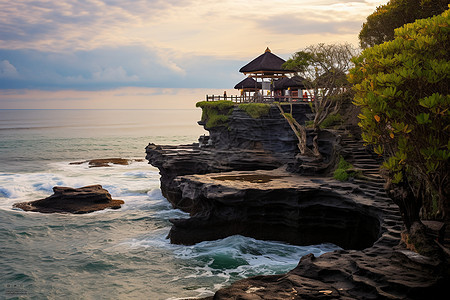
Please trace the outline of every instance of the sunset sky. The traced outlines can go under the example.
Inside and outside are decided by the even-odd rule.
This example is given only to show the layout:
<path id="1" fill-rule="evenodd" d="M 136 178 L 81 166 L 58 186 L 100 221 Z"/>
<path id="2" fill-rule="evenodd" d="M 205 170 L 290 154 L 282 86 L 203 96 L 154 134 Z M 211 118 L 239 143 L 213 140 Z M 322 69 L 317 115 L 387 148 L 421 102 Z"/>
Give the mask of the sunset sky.
<path id="1" fill-rule="evenodd" d="M 250 60 L 263 53 L 267 46 L 278 56 L 287 59 L 295 52 L 311 44 L 348 42 L 358 46 L 357 36 L 366 17 L 387 0 L 257 0 L 224 0 L 220 1 L 200 0 L 35 0 L 0 0 L 0 109 L 9 108 L 185 108 L 204 98 L 205 93 L 218 93 L 227 88 L 231 93 L 234 85 L 245 77 L 237 71 Z"/>

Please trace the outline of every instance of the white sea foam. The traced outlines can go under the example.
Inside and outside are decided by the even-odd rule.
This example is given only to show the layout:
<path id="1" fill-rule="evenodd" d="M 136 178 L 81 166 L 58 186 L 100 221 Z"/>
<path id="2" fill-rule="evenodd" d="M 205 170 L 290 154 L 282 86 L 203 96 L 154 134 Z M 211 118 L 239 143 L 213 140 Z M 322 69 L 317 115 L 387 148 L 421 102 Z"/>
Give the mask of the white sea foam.
<path id="1" fill-rule="evenodd" d="M 220 279 L 220 283 L 214 283 L 220 287 L 233 280 L 263 274 L 269 275 L 283 273 L 292 269 L 297 265 L 300 258 L 308 253 L 312 253 L 316 256 L 341 248 L 331 244 L 326 244 L 306 246 L 298 246 L 272 241 L 263 241 L 237 235 L 213 241 L 205 241 L 191 246 L 173 245 L 165 238 L 169 230 L 166 228 L 157 235 L 153 235 L 134 239 L 126 242 L 121 245 L 127 245 L 132 248 L 149 248 L 153 249 L 162 248 L 172 251 L 174 256 L 182 261 L 186 262 L 185 266 L 181 267 L 182 273 L 187 275 L 174 277 L 172 281 L 180 282 L 189 279 L 200 279 L 215 278 L 214 282 Z"/>
<path id="2" fill-rule="evenodd" d="M 150 205 L 157 205 L 166 201 L 159 191 L 159 176 L 157 169 L 143 162 L 133 162 L 127 166 L 118 165 L 114 165 L 110 167 L 105 167 L 89 168 L 88 164 L 71 164 L 67 162 L 48 163 L 47 171 L 43 172 L 27 173 L 4 173 L 0 175 L 0 208 L 5 209 L 11 208 L 12 204 L 17 202 L 38 200 L 47 197 L 53 193 L 52 188 L 55 186 L 67 186 L 76 188 L 89 185 L 99 184 L 109 191 L 114 199 L 121 199 L 126 201 L 125 207 L 132 208 L 144 207 Z"/>
<path id="3" fill-rule="evenodd" d="M 201 112 L 172 111 L 46 111 L 26 111 L 4 112 L 13 125 L 4 123 L 9 129 L 0 131 L 0 234 L 2 242 L 2 252 L 6 270 L 6 283 L 23 282 L 30 285 L 30 293 L 36 298 L 52 297 L 51 291 L 57 291 L 69 296 L 92 299 L 108 295 L 133 295 L 137 298 L 161 299 L 178 295 L 170 300 L 206 296 L 240 278 L 260 274 L 273 274 L 285 272 L 295 267 L 302 256 L 308 253 L 319 255 L 337 248 L 332 245 L 300 247 L 276 242 L 262 241 L 240 236 L 234 236 L 215 241 L 207 241 L 192 246 L 174 245 L 166 238 L 170 230 L 170 218 L 187 218 L 188 214 L 173 208 L 161 193 L 158 170 L 144 161 L 133 161 L 128 165 L 112 165 L 108 167 L 89 168 L 88 163 L 70 164 L 88 159 L 111 157 L 143 158 L 145 144 L 152 142 L 159 144 L 182 144 L 194 142 L 201 133 L 189 128 L 199 128 L 195 123 Z M 125 203 L 120 210 L 105 210 L 86 215 L 38 214 L 12 210 L 12 205 L 17 202 L 37 200 L 51 195 L 54 185 L 81 187 L 98 183 L 109 191 L 114 199 L 123 199 Z M 29 119 L 37 120 L 32 129 L 15 130 L 14 124 L 25 124 Z M 163 122 L 171 123 L 186 118 L 186 124 L 169 127 Z M 131 131 L 127 124 L 137 124 Z M 187 136 L 174 136 L 181 131 Z"/>

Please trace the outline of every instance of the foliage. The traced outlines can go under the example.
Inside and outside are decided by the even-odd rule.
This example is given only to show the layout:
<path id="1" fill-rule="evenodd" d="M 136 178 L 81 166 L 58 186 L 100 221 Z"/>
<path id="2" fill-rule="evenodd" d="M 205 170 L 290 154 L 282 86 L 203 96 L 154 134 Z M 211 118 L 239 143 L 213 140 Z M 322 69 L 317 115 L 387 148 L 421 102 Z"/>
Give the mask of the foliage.
<path id="1" fill-rule="evenodd" d="M 355 66 L 350 72 L 348 77 L 356 92 L 354 103 L 361 107 L 360 122 L 363 132 L 362 136 L 365 142 L 374 146 L 375 152 L 387 158 L 383 166 L 393 184 L 408 186 L 417 199 L 427 202 L 433 197 L 423 197 L 426 184 L 438 195 L 440 213 L 444 215 L 448 207 L 449 168 L 450 148 L 450 97 L 449 92 L 450 70 L 449 52 L 450 44 L 450 9 L 433 18 L 418 20 L 395 30 L 395 40 L 366 49 L 359 57 L 354 59 Z"/>
<path id="2" fill-rule="evenodd" d="M 330 115 L 326 118 L 325 119 L 319 127 L 321 128 L 319 129 L 324 129 L 329 128 L 337 123 L 340 124 L 342 124 L 343 120 L 342 115 L 338 113 L 334 115 Z M 308 128 L 313 128 L 314 124 L 314 121 L 312 120 L 307 120 L 309 121 L 305 121 L 305 126 Z"/>
<path id="3" fill-rule="evenodd" d="M 321 130 L 322 129 L 328 128 L 337 123 L 341 124 L 343 120 L 342 115 L 338 113 L 336 114 L 327 116 L 324 120 L 320 126 Z"/>
<path id="4" fill-rule="evenodd" d="M 263 116 L 267 116 L 269 114 L 270 106 L 269 104 L 259 103 L 241 103 L 243 104 L 239 104 L 238 108 L 244 111 L 250 116 L 255 119 L 257 119 Z"/>
<path id="5" fill-rule="evenodd" d="M 229 116 L 233 110 L 235 104 L 231 101 L 220 100 L 222 101 L 202 101 L 197 103 L 196 106 L 202 108 L 202 114 L 201 121 L 206 123 L 204 128 L 211 128 L 221 126 L 228 126 Z"/>
<path id="6" fill-rule="evenodd" d="M 352 65 L 351 58 L 357 54 L 356 50 L 349 44 L 325 44 L 322 43 L 310 46 L 305 49 L 294 54 L 283 66 L 284 68 L 297 71 L 300 76 L 305 78 L 304 83 L 307 89 L 312 92 L 314 99 L 311 103 L 312 110 L 315 116 L 314 118 L 313 127 L 316 131 L 320 131 L 320 126 L 329 115 L 337 114 L 339 110 L 341 102 L 351 91 L 348 89 L 350 86 L 346 78 L 346 74 Z M 317 142 L 313 140 L 314 148 L 313 152 L 316 156 L 320 156 Z"/>
<path id="7" fill-rule="evenodd" d="M 440 14 L 448 8 L 449 0 L 390 0 L 387 4 L 377 7 L 376 11 L 369 15 L 359 34 L 360 44 L 362 48 L 372 47 L 373 46 L 394 39 L 394 29 L 403 26 L 404 24 L 413 22 L 417 19 L 427 18 L 436 15 Z"/>
<path id="8" fill-rule="evenodd" d="M 333 175 L 334 179 L 341 181 L 347 181 L 349 177 L 348 172 L 347 174 L 346 170 L 340 169 L 336 169 Z"/>
<path id="9" fill-rule="evenodd" d="M 314 100 L 312 103 L 312 109 L 315 114 L 314 127 L 318 128 L 328 115 L 337 113 L 344 89 L 350 86 L 346 78 L 346 73 L 352 65 L 351 58 L 357 54 L 356 50 L 349 44 L 334 44 L 326 45 L 321 43 L 307 47 L 304 51 L 300 51 L 294 54 L 283 66 L 284 68 L 294 70 L 305 79 L 304 83 L 307 89 L 313 91 Z"/>
<path id="10" fill-rule="evenodd" d="M 338 169 L 342 169 L 346 170 L 354 167 L 349 163 L 350 162 L 345 161 L 345 159 L 341 156 L 337 166 Z"/>
<path id="11" fill-rule="evenodd" d="M 351 177 L 355 177 L 359 175 L 359 173 L 353 169 L 353 165 L 348 162 L 341 156 L 336 169 L 334 172 L 333 177 L 337 180 L 342 181 L 346 181 Z"/>

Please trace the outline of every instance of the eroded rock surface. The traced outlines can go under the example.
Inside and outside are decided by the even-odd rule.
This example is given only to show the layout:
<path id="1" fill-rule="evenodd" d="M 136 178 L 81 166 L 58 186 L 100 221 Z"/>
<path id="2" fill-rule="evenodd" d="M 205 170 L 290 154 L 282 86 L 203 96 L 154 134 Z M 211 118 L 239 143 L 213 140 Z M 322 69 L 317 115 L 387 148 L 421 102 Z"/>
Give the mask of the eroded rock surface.
<path id="1" fill-rule="evenodd" d="M 93 185 L 79 188 L 64 187 L 58 186 L 53 187 L 54 194 L 44 199 L 29 202 L 15 203 L 14 207 L 29 211 L 45 213 L 66 213 L 81 214 L 88 213 L 108 208 L 115 209 L 119 209 L 124 202 L 123 200 L 113 200 L 107 190 L 103 189 L 101 185 Z"/>
<path id="2" fill-rule="evenodd" d="M 235 110 L 231 117 L 229 128 L 209 128 L 211 141 L 205 148 L 198 145 L 172 146 L 158 146 L 151 143 L 147 148 L 147 158 L 151 164 L 159 168 L 161 175 L 161 190 L 173 206 L 190 213 L 190 218 L 171 220 L 173 226 L 169 236 L 173 243 L 188 244 L 239 234 L 260 239 L 275 240 L 301 245 L 331 242 L 341 246 L 344 250 L 328 253 L 316 258 L 312 254 L 303 257 L 296 268 L 286 274 L 273 276 L 258 276 L 236 282 L 229 287 L 221 289 L 208 299 L 438 299 L 449 281 L 448 265 L 431 261 L 399 246 L 400 238 L 403 227 L 398 207 L 387 197 L 383 188 L 384 182 L 378 173 L 379 161 L 352 134 L 340 139 L 341 132 L 325 132 L 318 140 L 326 162 L 335 159 L 337 154 L 343 155 L 360 172 L 360 176 L 344 183 L 322 176 L 330 171 L 310 159 L 296 159 L 296 139 L 283 119 L 267 121 L 278 117 L 274 110 L 266 119 L 254 120 Z M 306 110 L 297 118 L 306 118 Z M 285 170 L 296 171 L 296 175 Z M 315 173 L 323 177 L 310 176 Z"/>
<path id="3" fill-rule="evenodd" d="M 310 254 L 302 257 L 297 267 L 286 274 L 270 276 L 258 276 L 236 282 L 229 287 L 221 289 L 213 296 L 205 299 L 326 299 L 441 299 L 446 292 L 446 279 L 438 274 L 442 274 L 442 266 L 437 266 L 425 260 L 420 262 L 414 260 L 415 253 L 408 251 L 397 251 L 384 247 L 372 247 L 363 251 L 343 250 L 324 254 L 317 258 Z"/>
<path id="4" fill-rule="evenodd" d="M 177 204 L 192 214 L 190 218 L 171 220 L 174 225 L 169 235 L 172 243 L 188 245 L 206 240 L 212 240 L 237 234 L 264 240 L 276 240 L 298 245 L 306 245 L 330 242 L 347 249 L 363 249 L 369 247 L 387 231 L 393 231 L 398 235 L 400 227 L 398 211 L 390 202 L 376 205 L 377 199 L 366 197 L 363 190 L 351 183 L 342 183 L 329 179 L 304 177 L 286 172 L 282 167 L 276 170 L 266 171 L 261 170 L 241 172 L 236 171 L 218 174 L 192 175 L 180 176 L 174 179 L 182 194 Z M 385 223 L 388 218 L 396 228 L 387 227 Z"/>

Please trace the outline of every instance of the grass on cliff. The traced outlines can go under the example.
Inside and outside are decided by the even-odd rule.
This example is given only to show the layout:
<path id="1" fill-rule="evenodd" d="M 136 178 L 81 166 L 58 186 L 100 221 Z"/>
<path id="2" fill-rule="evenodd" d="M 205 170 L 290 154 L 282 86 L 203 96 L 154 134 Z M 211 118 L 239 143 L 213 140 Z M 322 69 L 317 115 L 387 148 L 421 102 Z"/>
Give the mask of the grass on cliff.
<path id="1" fill-rule="evenodd" d="M 324 121 L 320 124 L 319 128 L 322 129 L 327 129 L 332 128 L 336 129 L 340 127 L 339 126 L 343 124 L 343 119 L 342 115 L 338 113 L 339 114 L 330 115 L 326 117 Z M 311 128 L 313 128 L 314 121 L 313 120 L 305 121 L 306 127 Z"/>
<path id="2" fill-rule="evenodd" d="M 230 116 L 233 110 L 235 104 L 231 101 L 220 100 L 222 101 L 203 101 L 196 103 L 196 107 L 202 108 L 202 114 L 201 121 L 206 122 L 205 127 L 210 128 L 222 126 L 228 127 L 229 116 Z"/>
<path id="3" fill-rule="evenodd" d="M 243 110 L 244 111 L 250 116 L 255 119 L 257 119 L 263 116 L 267 116 L 268 115 L 270 110 L 270 106 L 269 104 L 259 103 L 243 103 L 238 105 L 239 109 Z"/>

